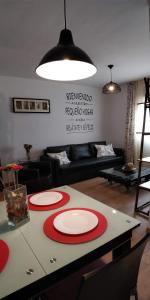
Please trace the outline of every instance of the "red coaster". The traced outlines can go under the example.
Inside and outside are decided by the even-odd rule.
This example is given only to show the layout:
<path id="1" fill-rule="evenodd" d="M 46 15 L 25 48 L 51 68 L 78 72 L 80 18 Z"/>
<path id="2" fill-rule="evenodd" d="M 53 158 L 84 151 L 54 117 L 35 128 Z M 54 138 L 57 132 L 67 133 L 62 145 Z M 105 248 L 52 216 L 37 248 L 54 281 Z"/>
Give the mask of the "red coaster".
<path id="1" fill-rule="evenodd" d="M 59 211 L 48 217 L 44 223 L 43 228 L 45 235 L 51 239 L 61 243 L 71 244 L 75 244 L 88 242 L 95 239 L 104 233 L 107 227 L 107 222 L 106 217 L 99 212 L 91 209 L 83 208 L 78 208 L 80 207 L 76 208 L 72 208 Z M 86 233 L 77 235 L 72 235 L 64 234 L 56 230 L 54 226 L 53 227 L 53 222 L 56 216 L 63 212 L 70 210 L 77 210 L 77 209 L 90 211 L 91 212 L 95 214 L 98 218 L 98 225 L 92 230 Z"/>
<path id="2" fill-rule="evenodd" d="M 68 193 L 56 190 L 52 190 L 50 191 L 59 192 L 63 196 L 62 200 L 61 200 L 58 202 L 54 204 L 41 206 L 37 205 L 33 205 L 30 201 L 30 198 L 34 195 L 36 194 L 33 194 L 29 196 L 28 197 L 28 206 L 30 210 L 43 211 L 49 210 L 53 210 L 61 207 L 65 205 L 70 199 L 70 195 Z M 38 194 L 40 193 L 35 193 Z"/>
<path id="3" fill-rule="evenodd" d="M 0 240 L 0 272 L 2 272 L 4 268 L 7 263 L 9 255 L 9 249 L 6 243 L 2 240 Z"/>

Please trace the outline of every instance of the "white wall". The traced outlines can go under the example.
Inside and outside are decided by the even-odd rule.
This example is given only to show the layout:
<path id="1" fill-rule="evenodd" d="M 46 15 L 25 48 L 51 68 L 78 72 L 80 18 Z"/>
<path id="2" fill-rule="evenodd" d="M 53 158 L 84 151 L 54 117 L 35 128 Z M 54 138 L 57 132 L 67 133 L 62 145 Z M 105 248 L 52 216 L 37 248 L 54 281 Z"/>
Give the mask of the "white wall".
<path id="1" fill-rule="evenodd" d="M 103 126 L 102 131 L 103 129 L 103 134 L 105 137 L 108 143 L 112 143 L 114 145 L 118 147 L 123 147 L 124 149 L 125 135 L 125 124 L 126 120 L 127 100 L 127 85 L 125 84 L 121 86 L 121 93 L 113 95 L 103 95 L 103 112 L 104 110 Z"/>
<path id="2" fill-rule="evenodd" d="M 45 147 L 49 146 L 73 143 L 79 143 L 105 139 L 105 133 L 106 135 L 106 139 L 115 134 L 111 141 L 120 145 L 120 133 L 116 139 L 116 132 L 118 122 L 115 118 L 114 114 L 115 112 L 114 103 L 117 109 L 117 103 L 119 104 L 118 98 L 106 99 L 103 104 L 103 97 L 99 89 L 86 86 L 71 84 L 54 83 L 46 80 L 34 80 L 11 77 L 0 77 L 0 157 L 3 163 L 9 162 L 18 159 L 26 159 L 25 151 L 23 147 L 25 143 L 34 145 L 31 154 L 32 154 L 31 158 L 37 158 Z M 64 112 L 66 92 L 77 92 L 86 93 L 92 96 L 94 103 L 94 113 L 93 120 L 94 128 L 93 132 L 67 134 L 65 128 L 66 117 Z M 51 114 L 16 113 L 12 112 L 12 97 L 27 98 L 43 98 L 50 99 L 51 107 Z M 117 118 L 119 117 L 119 122 L 122 122 L 121 116 L 119 116 L 119 107 L 117 110 Z M 125 104 L 120 103 L 121 110 Z M 106 128 L 104 129 L 105 126 L 110 127 L 110 131 Z M 106 122 L 104 124 L 104 118 Z"/>

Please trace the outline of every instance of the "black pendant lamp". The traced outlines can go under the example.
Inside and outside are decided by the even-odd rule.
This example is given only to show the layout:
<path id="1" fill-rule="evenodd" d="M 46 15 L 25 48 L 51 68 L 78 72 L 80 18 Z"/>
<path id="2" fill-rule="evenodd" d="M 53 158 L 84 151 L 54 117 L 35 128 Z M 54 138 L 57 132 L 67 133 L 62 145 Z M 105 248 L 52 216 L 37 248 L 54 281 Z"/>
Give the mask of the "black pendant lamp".
<path id="1" fill-rule="evenodd" d="M 110 68 L 111 77 L 111 81 L 108 83 L 104 85 L 102 90 L 104 94 L 115 94 L 121 92 L 121 88 L 118 84 L 113 82 L 112 79 L 112 67 L 113 69 L 114 65 L 108 65 L 109 70 Z"/>
<path id="2" fill-rule="evenodd" d="M 95 66 L 89 56 L 82 50 L 74 44 L 72 35 L 71 31 L 66 28 L 66 0 L 64 0 L 64 11 L 65 29 L 62 30 L 60 34 L 59 41 L 56 47 L 53 48 L 47 52 L 36 69 L 36 73 L 41 77 L 46 79 L 62 81 L 71 81 L 78 80 L 90 77 L 95 74 L 97 70 Z"/>

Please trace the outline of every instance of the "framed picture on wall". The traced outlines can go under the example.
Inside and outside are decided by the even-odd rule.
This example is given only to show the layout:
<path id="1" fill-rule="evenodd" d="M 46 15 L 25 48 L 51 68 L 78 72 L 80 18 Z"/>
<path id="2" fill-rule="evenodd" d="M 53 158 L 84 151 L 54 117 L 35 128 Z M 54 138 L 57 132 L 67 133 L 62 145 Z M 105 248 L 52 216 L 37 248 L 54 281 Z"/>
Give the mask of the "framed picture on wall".
<path id="1" fill-rule="evenodd" d="M 12 98 L 13 104 L 13 112 L 18 113 L 50 113 L 50 100 L 48 99 L 42 99 L 24 98 Z"/>

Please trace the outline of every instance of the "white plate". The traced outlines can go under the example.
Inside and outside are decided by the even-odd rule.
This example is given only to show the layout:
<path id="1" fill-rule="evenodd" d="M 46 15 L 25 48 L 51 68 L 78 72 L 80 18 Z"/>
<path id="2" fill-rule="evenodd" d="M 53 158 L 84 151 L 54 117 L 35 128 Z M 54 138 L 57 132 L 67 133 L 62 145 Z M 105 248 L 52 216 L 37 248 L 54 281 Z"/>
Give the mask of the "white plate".
<path id="1" fill-rule="evenodd" d="M 71 210 L 61 213 L 57 216 L 55 218 L 53 222 L 54 227 L 59 231 L 66 234 L 82 234 L 87 232 L 93 229 L 97 226 L 98 222 L 98 220 L 97 216 L 93 213 L 87 210 L 83 210 L 77 209 L 75 210 Z"/>
<path id="2" fill-rule="evenodd" d="M 61 199 L 62 201 L 62 197 L 63 197 L 61 193 L 53 191 L 48 191 L 50 192 L 44 192 L 33 195 L 30 199 L 30 203 L 34 205 L 37 205 L 42 206 L 54 204 L 60 201 Z"/>

